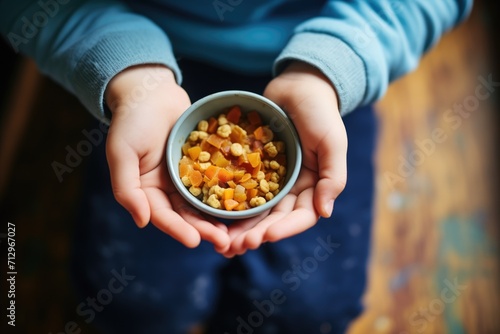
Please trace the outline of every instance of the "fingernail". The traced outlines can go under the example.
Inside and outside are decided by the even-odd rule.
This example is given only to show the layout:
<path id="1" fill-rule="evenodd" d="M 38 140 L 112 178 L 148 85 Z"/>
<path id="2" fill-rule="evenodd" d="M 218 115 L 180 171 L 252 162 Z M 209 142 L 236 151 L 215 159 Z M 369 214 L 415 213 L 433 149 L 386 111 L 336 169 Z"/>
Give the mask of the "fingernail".
<path id="1" fill-rule="evenodd" d="M 326 218 L 330 217 L 333 211 L 334 205 L 334 200 L 332 200 L 325 204 L 324 209 L 325 218 Z"/>

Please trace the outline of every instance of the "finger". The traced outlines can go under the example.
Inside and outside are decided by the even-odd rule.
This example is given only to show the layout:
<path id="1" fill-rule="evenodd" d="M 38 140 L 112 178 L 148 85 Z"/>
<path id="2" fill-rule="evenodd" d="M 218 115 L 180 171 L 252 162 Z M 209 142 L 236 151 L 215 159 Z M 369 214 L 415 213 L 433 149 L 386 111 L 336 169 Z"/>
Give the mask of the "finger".
<path id="1" fill-rule="evenodd" d="M 106 154 L 109 167 L 113 193 L 115 198 L 132 216 L 138 227 L 145 227 L 148 223 L 150 219 L 150 209 L 146 195 L 141 188 L 140 172 L 139 167 L 139 158 L 136 153 L 131 147 L 124 143 L 115 142 L 111 138 L 106 147 Z"/>
<path id="2" fill-rule="evenodd" d="M 283 218 L 293 210 L 297 197 L 295 194 L 300 194 L 303 190 L 316 184 L 316 174 L 306 168 L 303 168 L 294 186 L 288 194 L 271 210 L 271 215 L 266 213 L 250 219 L 244 220 L 230 226 L 231 244 L 230 251 L 234 254 L 242 254 L 249 249 L 255 249 L 259 247 L 264 240 L 264 236 L 269 226 L 275 222 Z"/>
<path id="3" fill-rule="evenodd" d="M 257 249 L 262 244 L 264 236 L 267 230 L 274 222 L 279 220 L 293 210 L 294 205 L 296 198 L 296 196 L 289 194 L 281 200 L 281 201 L 276 207 L 272 209 L 271 214 L 263 218 L 259 216 L 258 219 L 263 219 L 249 229 L 243 232 L 232 240 L 229 250 L 232 254 L 241 255 L 250 249 Z"/>
<path id="4" fill-rule="evenodd" d="M 185 202 L 185 201 L 178 193 L 170 196 L 173 207 L 175 207 L 177 212 L 183 219 L 194 227 L 198 232 L 201 238 L 202 239 L 212 243 L 216 249 L 223 250 L 229 248 L 230 241 L 227 229 L 225 230 L 221 227 L 222 223 L 218 222 L 214 219 L 206 218 L 197 210 Z"/>
<path id="5" fill-rule="evenodd" d="M 187 247 L 192 248 L 197 247 L 202 239 L 197 229 L 183 219 L 177 212 L 173 211 L 167 196 L 163 190 L 153 187 L 144 189 L 150 205 L 152 223 L 159 229 Z"/>
<path id="6" fill-rule="evenodd" d="M 318 146 L 318 162 L 319 180 L 316 186 L 314 197 L 314 204 L 316 209 L 322 216 L 326 218 L 330 217 L 333 209 L 334 201 L 345 187 L 347 179 L 347 142 L 342 121 L 339 120 L 338 126 L 330 131 L 330 135 L 325 137 Z"/>
<path id="7" fill-rule="evenodd" d="M 313 189 L 310 188 L 303 191 L 297 198 L 293 211 L 281 219 L 270 226 L 266 232 L 263 240 L 266 241 L 275 242 L 292 236 L 300 233 L 315 225 L 319 217 L 318 213 L 315 210 L 313 203 Z"/>
<path id="8" fill-rule="evenodd" d="M 283 198 L 279 204 L 273 209 L 271 214 L 252 229 L 245 234 L 242 246 L 246 249 L 257 249 L 264 241 L 264 237 L 268 229 L 276 222 L 282 219 L 293 210 L 297 198 L 294 194 L 289 194 Z"/>
<path id="9" fill-rule="evenodd" d="M 242 220 L 233 221 L 229 227 L 228 228 L 228 232 L 230 236 L 231 240 L 231 242 L 237 238 L 238 236 L 247 231 L 253 227 L 266 217 L 269 213 L 269 210 L 267 210 L 263 213 L 258 215 L 259 216 L 249 218 Z"/>

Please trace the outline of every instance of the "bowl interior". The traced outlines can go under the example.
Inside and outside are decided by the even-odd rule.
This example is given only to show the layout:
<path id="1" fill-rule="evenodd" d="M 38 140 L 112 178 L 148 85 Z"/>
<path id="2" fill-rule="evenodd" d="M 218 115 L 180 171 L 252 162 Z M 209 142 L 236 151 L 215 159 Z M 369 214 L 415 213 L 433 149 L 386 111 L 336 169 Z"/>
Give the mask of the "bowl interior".
<path id="1" fill-rule="evenodd" d="M 198 209 L 213 216 L 230 219 L 247 218 L 257 215 L 277 204 L 290 190 L 298 176 L 302 160 L 299 138 L 291 121 L 281 109 L 271 101 L 257 94 L 241 91 L 226 91 L 213 94 L 203 98 L 191 105 L 178 120 L 172 129 L 167 144 L 167 165 L 174 184 L 184 198 Z M 255 110 L 259 112 L 264 124 L 269 125 L 270 129 L 274 132 L 275 138 L 283 141 L 286 147 L 287 165 L 287 173 L 283 187 L 275 197 L 263 205 L 245 210 L 239 211 L 229 211 L 213 208 L 194 197 L 182 183 L 179 176 L 178 164 L 182 156 L 182 147 L 191 131 L 195 130 L 199 121 L 225 112 L 230 106 L 239 105 L 243 113 Z"/>

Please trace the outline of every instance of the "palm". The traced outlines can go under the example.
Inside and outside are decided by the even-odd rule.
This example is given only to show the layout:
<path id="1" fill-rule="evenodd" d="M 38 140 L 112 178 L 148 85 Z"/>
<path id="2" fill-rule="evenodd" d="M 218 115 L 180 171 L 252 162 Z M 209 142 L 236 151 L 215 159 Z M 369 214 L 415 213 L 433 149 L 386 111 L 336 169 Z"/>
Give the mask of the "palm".
<path id="1" fill-rule="evenodd" d="M 301 139 L 304 162 L 298 180 L 290 192 L 279 204 L 270 211 L 257 217 L 234 223 L 229 227 L 229 234 L 231 238 L 231 247 L 224 255 L 229 257 L 259 247 L 263 242 L 280 240 L 300 233 L 315 225 L 320 216 L 328 217 L 331 213 L 332 208 L 329 203 L 334 198 L 343 190 L 346 178 L 346 159 L 347 141 L 345 129 L 338 110 L 336 95 L 330 85 L 320 81 L 309 73 L 303 81 L 304 76 L 299 76 L 295 75 L 281 76 L 271 81 L 264 94 L 284 108 L 294 123 Z"/>
<path id="2" fill-rule="evenodd" d="M 118 202 L 128 210 L 139 227 L 146 226 L 150 220 L 156 227 L 188 247 L 196 247 L 202 239 L 212 242 L 218 250 L 224 250 L 228 245 L 229 238 L 225 226 L 212 219 L 203 216 L 188 205 L 177 192 L 172 183 L 166 167 L 165 147 L 169 131 L 177 119 L 190 104 L 189 98 L 185 91 L 174 82 L 166 81 L 150 92 L 135 108 L 125 100 L 119 98 L 113 106 L 113 116 L 107 142 L 107 155 L 114 195 Z M 134 85 L 140 77 L 139 73 L 131 74 L 139 77 L 131 81 Z M 125 87 L 124 91 L 130 91 L 131 87 Z"/>

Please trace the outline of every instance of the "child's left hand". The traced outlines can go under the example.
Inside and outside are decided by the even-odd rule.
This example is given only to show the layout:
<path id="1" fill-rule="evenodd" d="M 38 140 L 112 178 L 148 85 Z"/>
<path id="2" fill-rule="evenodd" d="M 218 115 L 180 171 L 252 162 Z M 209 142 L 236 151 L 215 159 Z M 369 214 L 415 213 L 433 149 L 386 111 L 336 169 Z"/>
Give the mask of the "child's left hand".
<path id="1" fill-rule="evenodd" d="M 228 227 L 231 240 L 231 248 L 222 254 L 227 257 L 245 253 L 249 249 L 255 249 L 265 242 L 274 242 L 300 233 L 315 225 L 320 216 L 327 217 L 331 215 L 335 198 L 344 190 L 347 176 L 346 158 L 347 150 L 347 136 L 339 110 L 336 92 L 330 81 L 316 68 L 305 63 L 295 62 L 288 66 L 284 72 L 269 83 L 264 94 L 284 109 L 292 120 L 300 136 L 303 155 L 303 165 L 296 184 L 280 203 L 271 210 L 257 217 L 235 222 Z"/>

